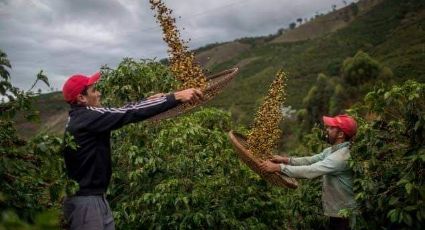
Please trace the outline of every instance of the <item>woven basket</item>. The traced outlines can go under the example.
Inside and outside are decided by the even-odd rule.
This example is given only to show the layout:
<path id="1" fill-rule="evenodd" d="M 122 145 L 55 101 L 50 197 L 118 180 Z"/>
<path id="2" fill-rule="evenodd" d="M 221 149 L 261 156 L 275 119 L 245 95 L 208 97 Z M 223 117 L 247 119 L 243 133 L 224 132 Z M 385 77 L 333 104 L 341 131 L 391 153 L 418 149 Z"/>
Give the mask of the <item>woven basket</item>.
<path id="1" fill-rule="evenodd" d="M 277 186 L 290 188 L 294 189 L 298 187 L 298 182 L 294 178 L 290 178 L 277 173 L 276 174 L 264 172 L 259 168 L 260 159 L 256 158 L 250 151 L 247 147 L 247 142 L 246 138 L 242 135 L 235 132 L 232 129 L 228 134 L 231 142 L 235 148 L 239 158 L 255 172 L 268 182 Z"/>
<path id="2" fill-rule="evenodd" d="M 213 75 L 207 77 L 207 86 L 203 93 L 203 99 L 199 102 L 195 104 L 183 103 L 179 105 L 161 113 L 154 116 L 148 119 L 150 121 L 156 121 L 176 116 L 186 112 L 207 102 L 213 98 L 235 77 L 239 71 L 238 67 L 229 69 Z"/>

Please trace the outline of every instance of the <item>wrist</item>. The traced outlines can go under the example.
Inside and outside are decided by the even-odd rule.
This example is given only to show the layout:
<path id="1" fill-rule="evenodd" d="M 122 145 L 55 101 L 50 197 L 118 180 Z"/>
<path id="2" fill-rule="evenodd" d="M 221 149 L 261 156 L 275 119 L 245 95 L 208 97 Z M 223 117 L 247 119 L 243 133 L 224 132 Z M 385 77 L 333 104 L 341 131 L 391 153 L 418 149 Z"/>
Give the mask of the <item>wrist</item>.
<path id="1" fill-rule="evenodd" d="M 173 93 L 173 94 L 175 98 L 175 100 L 180 101 L 182 100 L 182 95 L 178 92 L 177 92 Z"/>

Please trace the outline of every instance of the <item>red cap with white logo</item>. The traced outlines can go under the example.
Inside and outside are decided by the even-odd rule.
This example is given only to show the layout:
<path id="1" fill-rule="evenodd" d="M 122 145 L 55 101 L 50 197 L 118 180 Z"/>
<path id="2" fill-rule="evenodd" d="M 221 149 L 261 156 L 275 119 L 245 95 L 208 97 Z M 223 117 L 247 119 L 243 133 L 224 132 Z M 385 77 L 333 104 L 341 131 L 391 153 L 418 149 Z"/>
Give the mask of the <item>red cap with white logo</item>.
<path id="1" fill-rule="evenodd" d="M 95 84 L 100 78 L 100 72 L 96 72 L 96 73 L 88 77 L 84 75 L 79 74 L 73 75 L 70 77 L 68 79 L 65 83 L 63 87 L 63 91 L 62 92 L 65 100 L 69 103 L 75 103 L 77 99 L 77 96 L 83 91 L 85 87 Z"/>
<path id="2" fill-rule="evenodd" d="M 342 115 L 338 115 L 334 117 L 323 116 L 323 121 L 326 126 L 335 127 L 337 127 L 341 129 L 348 138 L 352 137 L 356 134 L 357 130 L 357 124 L 355 120 L 351 116 L 344 114 Z"/>

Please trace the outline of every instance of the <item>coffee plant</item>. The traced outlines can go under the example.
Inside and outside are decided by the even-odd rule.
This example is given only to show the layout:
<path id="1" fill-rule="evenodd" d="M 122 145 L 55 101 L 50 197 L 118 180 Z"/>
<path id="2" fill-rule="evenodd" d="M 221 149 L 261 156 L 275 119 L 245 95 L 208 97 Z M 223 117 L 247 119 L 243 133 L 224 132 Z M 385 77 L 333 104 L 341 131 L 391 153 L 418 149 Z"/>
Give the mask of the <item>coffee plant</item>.
<path id="1" fill-rule="evenodd" d="M 118 228 L 123 229 L 152 228 L 178 228 L 191 229 L 208 228 L 265 229 L 271 227 L 289 226 L 286 216 L 291 215 L 292 210 L 284 205 L 287 190 L 272 187 L 264 182 L 244 165 L 240 163 L 227 138 L 227 132 L 233 128 L 229 113 L 210 108 L 200 108 L 197 112 L 183 116 L 155 123 L 145 122 L 130 125 L 114 132 L 112 136 L 114 172 L 108 195 Z M 104 71 L 103 79 L 98 86 L 106 100 L 113 105 L 121 105 L 132 100 L 142 98 L 131 95 L 148 95 L 160 92 L 169 92 L 178 87 L 167 68 L 147 59 L 138 61 L 127 59 L 120 64 L 117 69 Z M 124 71 L 131 70 L 136 73 L 141 72 L 146 74 L 135 74 L 130 76 Z M 159 82 L 149 86 L 149 82 Z M 162 84 L 167 81 L 171 84 Z"/>
<path id="2" fill-rule="evenodd" d="M 352 109 L 357 113 L 365 115 L 358 117 L 360 124 L 359 131 L 352 150 L 352 157 L 351 166 L 355 173 L 355 184 L 356 199 L 359 206 L 358 229 L 377 229 L 383 227 L 391 229 L 419 229 L 424 225 L 425 215 L 425 188 L 424 184 L 425 170 L 425 84 L 409 80 L 401 85 L 397 85 L 388 90 L 381 88 L 370 92 L 365 98 L 365 103 Z"/>
<path id="3" fill-rule="evenodd" d="M 62 138 L 46 135 L 41 133 L 28 140 L 21 139 L 16 131 L 14 118 L 18 113 L 24 114 L 27 119 L 37 122 L 38 114 L 32 105 L 35 94 L 31 90 L 39 80 L 48 84 L 48 78 L 40 71 L 31 89 L 27 91 L 22 90 L 12 85 L 8 69 L 11 67 L 6 54 L 0 50 L 0 97 L 7 100 L 0 104 L 0 190 L 0 229 L 57 229 L 59 225 L 60 201 L 65 194 L 65 186 L 68 181 L 64 178 L 63 167 L 60 152 L 63 142 Z"/>
<path id="4" fill-rule="evenodd" d="M 195 112 L 159 122 L 143 122 L 129 125 L 112 133 L 113 163 L 113 173 L 108 195 L 118 229 L 326 229 L 327 221 L 321 207 L 321 180 L 301 180 L 299 189 L 293 190 L 283 189 L 269 185 L 239 161 L 227 138 L 226 132 L 233 128 L 246 135 L 248 129 L 232 123 L 230 113 L 212 108 L 200 108 Z M 350 111 L 359 120 L 359 131 L 352 147 L 352 158 L 350 165 L 355 174 L 354 183 L 358 210 L 342 210 L 341 215 L 356 215 L 355 229 L 421 229 L 425 216 L 424 200 L 425 118 L 424 84 L 412 81 L 388 89 L 384 88 L 375 89 L 366 96 L 364 102 L 356 104 Z M 1 96 L 9 99 L 0 104 L 0 187 L 0 229 L 60 229 L 61 200 L 75 191 L 75 184 L 67 179 L 64 174 L 61 147 L 65 144 L 76 147 L 70 136 L 64 138 L 41 133 L 28 140 L 21 139 L 16 131 L 14 117 L 18 114 L 26 114 L 28 119 L 37 119 L 37 112 L 32 108 L 33 93 L 13 87 L 7 70 L 11 67 L 5 54 L 0 52 Z M 105 106 L 118 106 L 161 92 L 171 92 L 181 86 L 167 67 L 153 60 L 136 60 L 127 58 L 115 69 L 104 66 L 102 70 L 102 81 L 96 86 L 102 92 Z M 290 155 L 304 156 L 319 152 L 325 147 L 319 127 L 315 127 L 303 137 L 303 146 L 299 145 Z M 40 72 L 36 80 L 48 82 L 47 78 Z"/>

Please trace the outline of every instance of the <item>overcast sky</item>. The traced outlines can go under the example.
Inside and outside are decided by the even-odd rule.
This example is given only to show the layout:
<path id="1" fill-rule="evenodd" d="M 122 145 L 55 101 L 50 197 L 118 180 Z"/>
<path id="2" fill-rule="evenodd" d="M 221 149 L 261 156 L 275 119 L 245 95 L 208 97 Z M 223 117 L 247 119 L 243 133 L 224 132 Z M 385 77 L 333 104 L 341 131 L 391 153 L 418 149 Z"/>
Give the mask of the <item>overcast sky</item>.
<path id="1" fill-rule="evenodd" d="M 162 58 L 167 57 L 166 46 L 162 39 L 161 29 L 155 21 L 154 14 L 150 8 L 148 0 L 0 0 L 0 48 L 7 54 L 12 65 L 11 75 L 13 84 L 23 89 L 28 89 L 35 78 L 36 74 L 42 69 L 49 78 L 52 88 L 60 90 L 66 78 L 75 73 L 90 74 L 98 70 L 104 63 L 114 68 L 124 57 L 143 58 Z M 317 13 L 325 13 L 331 10 L 331 6 L 335 4 L 339 8 L 344 5 L 342 0 L 164 0 L 167 6 L 173 10 L 173 16 L 177 18 L 177 24 L 182 34 L 183 39 L 192 38 L 188 45 L 193 49 L 211 43 L 229 41 L 243 37 L 261 36 L 275 33 L 280 28 L 287 28 L 289 23 L 293 22 L 298 18 L 310 18 Z"/>

